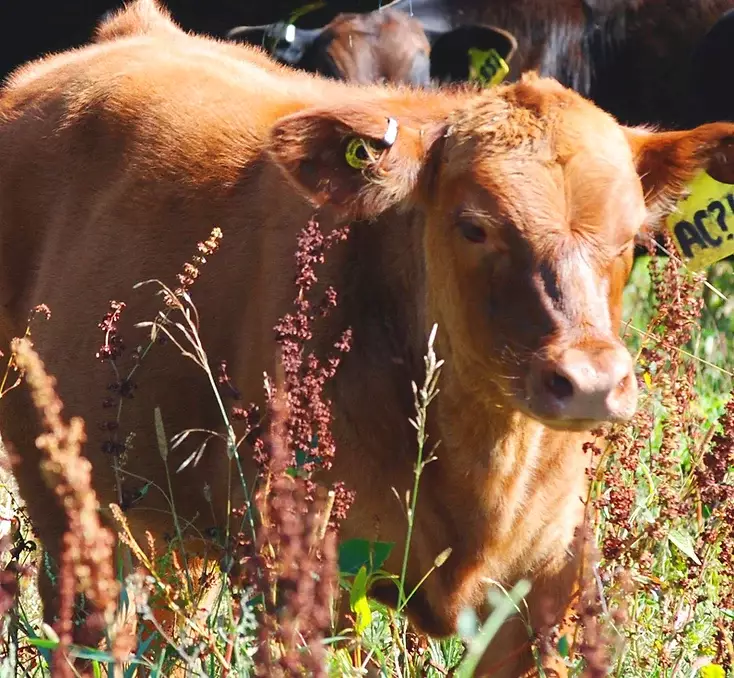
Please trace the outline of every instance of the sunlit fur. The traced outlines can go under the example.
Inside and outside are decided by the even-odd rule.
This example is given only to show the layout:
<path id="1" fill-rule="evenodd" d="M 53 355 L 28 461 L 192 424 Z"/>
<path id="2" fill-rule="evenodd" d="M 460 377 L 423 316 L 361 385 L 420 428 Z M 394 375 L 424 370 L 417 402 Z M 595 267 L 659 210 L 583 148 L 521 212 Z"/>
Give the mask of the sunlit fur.
<path id="1" fill-rule="evenodd" d="M 470 90 L 428 91 L 327 81 L 272 64 L 261 51 L 186 35 L 175 29 L 131 29 L 108 40 L 27 65 L 12 76 L 0 95 L 0 347 L 23 332 L 29 308 L 45 301 L 54 316 L 34 329 L 34 344 L 54 376 L 68 413 L 87 416 L 88 454 L 102 505 L 117 500 L 114 475 L 96 424 L 111 372 L 93 357 L 103 339 L 96 327 L 113 298 L 128 302 L 119 329 L 129 347 L 145 341 L 133 323 L 153 318 L 161 301 L 147 287 L 133 292 L 134 283 L 154 277 L 171 282 L 196 245 L 216 225 L 224 232 L 222 247 L 193 288 L 204 345 L 212 362 L 224 358 L 244 403 L 262 400 L 262 373 L 275 370 L 274 324 L 292 304 L 295 238 L 315 210 L 324 230 L 343 218 L 356 219 L 349 240 L 331 251 L 318 277 L 339 291 L 339 307 L 314 337 L 314 349 L 325 353 L 346 326 L 354 328 L 354 344 L 331 386 L 338 448 L 334 473 L 358 494 L 341 535 L 396 542 L 386 567 L 398 571 L 405 535 L 405 515 L 391 488 L 401 497 L 412 483 L 415 448 L 411 379 L 420 382 L 426 337 L 433 322 L 439 322 L 438 352 L 446 361 L 438 398 L 429 411 L 429 441 L 441 443 L 422 480 L 407 580 L 411 590 L 447 546 L 453 549 L 449 560 L 426 580 L 407 609 L 416 625 L 436 635 L 452 633 L 463 605 L 482 606 L 487 577 L 509 584 L 521 577 L 532 578 L 531 622 L 538 623 L 543 609 L 563 615 L 573 586 L 576 557 L 569 547 L 583 507 L 588 460 L 580 448 L 591 421 L 571 421 L 537 412 L 525 386 L 537 363 L 570 346 L 590 355 L 599 345 L 619 347 L 621 294 L 631 263 L 630 241 L 649 213 L 676 193 L 734 134 L 734 125 L 715 124 L 672 135 L 625 129 L 579 96 L 550 81 L 528 76 L 522 82 L 482 93 Z M 125 403 L 121 428 L 137 433 L 126 470 L 166 488 L 166 475 L 154 441 L 153 410 L 158 405 L 169 436 L 188 428 L 218 428 L 220 416 L 204 375 L 170 344 L 155 347 L 139 372 L 136 399 Z M 63 519 L 40 476 L 34 442 L 39 426 L 24 389 L 0 400 L 0 427 L 4 441 L 22 456 L 16 476 L 39 537 L 57 560 Z M 224 449 L 213 442 L 197 466 L 174 475 L 174 500 L 180 517 L 202 531 L 213 522 L 202 488 L 210 484 L 217 522 L 225 521 L 227 461 Z M 532 669 L 523 625 L 509 623 L 489 650 L 484 668 L 507 658 L 498 676 L 514 677 Z M 364 175 L 344 161 L 344 138 L 353 134 L 379 142 L 391 116 L 399 122 L 398 139 Z M 137 534 L 172 531 L 169 506 L 160 491 L 153 489 L 128 515 Z M 468 216 L 487 232 L 484 244 L 463 240 L 456 220 Z M 636 386 L 624 386 L 616 412 L 622 419 L 634 406 Z M 192 451 L 186 442 L 168 457 L 173 469 Z M 385 586 L 374 595 L 394 602 L 394 591 Z M 43 585 L 48 615 L 53 613 L 51 589 Z"/>

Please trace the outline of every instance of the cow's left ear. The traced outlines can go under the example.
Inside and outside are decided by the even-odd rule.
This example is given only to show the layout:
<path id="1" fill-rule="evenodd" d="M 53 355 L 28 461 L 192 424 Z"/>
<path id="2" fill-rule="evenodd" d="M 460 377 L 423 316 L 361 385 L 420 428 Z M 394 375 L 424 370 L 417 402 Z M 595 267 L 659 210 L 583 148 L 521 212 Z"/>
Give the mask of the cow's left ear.
<path id="1" fill-rule="evenodd" d="M 380 106 L 357 104 L 337 109 L 310 109 L 281 119 L 272 128 L 267 151 L 299 191 L 316 206 L 331 205 L 347 218 L 369 219 L 409 198 L 416 187 L 430 149 L 446 127 L 433 122 L 421 127 L 402 122 Z"/>
<path id="2" fill-rule="evenodd" d="M 665 215 L 685 193 L 687 184 L 701 171 L 705 170 L 722 182 L 734 182 L 734 123 L 710 123 L 690 130 L 663 132 L 656 132 L 641 128 L 623 128 L 632 151 L 638 174 L 642 182 L 646 204 L 655 219 Z"/>

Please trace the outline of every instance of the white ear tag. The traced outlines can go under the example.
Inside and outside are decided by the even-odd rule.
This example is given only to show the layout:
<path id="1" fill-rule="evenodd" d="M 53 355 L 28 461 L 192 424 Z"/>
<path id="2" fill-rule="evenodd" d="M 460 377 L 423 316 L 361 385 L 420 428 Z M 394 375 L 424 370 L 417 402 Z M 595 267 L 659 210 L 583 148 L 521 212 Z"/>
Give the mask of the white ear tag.
<path id="1" fill-rule="evenodd" d="M 383 142 L 388 146 L 392 146 L 395 142 L 397 137 L 398 131 L 398 124 L 396 120 L 392 118 L 388 118 L 388 127 L 386 132 L 383 138 Z"/>

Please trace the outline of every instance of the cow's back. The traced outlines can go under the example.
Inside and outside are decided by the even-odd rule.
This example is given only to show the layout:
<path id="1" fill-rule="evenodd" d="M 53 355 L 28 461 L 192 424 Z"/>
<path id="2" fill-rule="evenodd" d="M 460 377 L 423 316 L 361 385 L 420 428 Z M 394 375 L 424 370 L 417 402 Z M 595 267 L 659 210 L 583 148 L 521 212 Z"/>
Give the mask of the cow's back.
<path id="1" fill-rule="evenodd" d="M 118 501 L 110 457 L 101 450 L 109 434 L 99 427 L 116 413 L 100 407 L 116 378 L 109 366 L 94 358 L 105 337 L 97 327 L 113 299 L 128 303 L 119 328 L 128 350 L 119 363 L 121 377 L 130 372 L 134 347 L 146 345 L 147 330 L 135 329 L 133 324 L 154 318 L 163 305 L 155 286 L 132 290 L 136 283 L 156 277 L 170 286 L 214 226 L 223 230 L 222 250 L 206 264 L 190 294 L 199 304 L 201 336 L 212 365 L 224 358 L 252 392 L 243 387 L 243 397 L 254 401 L 260 396 L 262 371 L 272 372 L 273 326 L 293 298 L 293 255 L 299 225 L 304 225 L 312 211 L 304 199 L 296 197 L 278 170 L 263 159 L 263 146 L 271 121 L 301 104 L 294 91 L 308 98 L 310 83 L 291 83 L 251 64 L 196 52 L 196 45 L 169 46 L 165 52 L 146 38 L 132 38 L 32 65 L 17 73 L 0 98 L 0 223 L 4 232 L 0 252 L 1 343 L 5 351 L 12 336 L 22 336 L 29 309 L 44 302 L 51 308 L 51 320 L 33 325 L 34 344 L 57 381 L 68 414 L 87 417 L 87 454 L 93 462 L 101 502 Z M 184 426 L 218 429 L 222 420 L 205 374 L 170 343 L 155 347 L 135 376 L 135 401 L 123 404 L 119 436 L 136 430 L 139 442 L 130 449 L 136 476 L 166 486 L 164 467 L 154 446 L 153 409 L 159 405 L 170 436 Z M 16 471 L 23 496 L 41 493 L 33 442 L 38 431 L 29 429 L 25 388 L 1 399 L 4 438 L 14 444 L 24 461 Z M 202 493 L 205 481 L 215 488 L 226 475 L 226 456 L 214 444 L 205 462 L 177 477 L 183 515 L 212 515 Z M 146 526 L 156 532 L 156 518 L 170 510 L 164 497 L 151 495 L 144 508 Z M 59 518 L 33 504 L 30 516 L 42 535 L 56 530 L 46 526 Z M 179 449 L 168 462 L 175 469 L 189 451 Z M 185 63 L 197 63 L 187 81 Z M 126 480 L 128 491 L 145 481 Z M 224 501 L 228 493 L 215 491 L 215 500 Z"/>

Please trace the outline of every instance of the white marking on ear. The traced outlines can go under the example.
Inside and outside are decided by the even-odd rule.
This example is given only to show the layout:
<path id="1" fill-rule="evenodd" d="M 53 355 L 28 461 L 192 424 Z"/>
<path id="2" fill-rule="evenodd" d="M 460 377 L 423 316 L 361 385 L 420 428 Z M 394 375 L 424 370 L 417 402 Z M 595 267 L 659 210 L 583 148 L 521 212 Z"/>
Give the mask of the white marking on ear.
<path id="1" fill-rule="evenodd" d="M 392 118 L 388 118 L 388 127 L 386 132 L 383 138 L 383 142 L 388 146 L 392 146 L 395 142 L 397 137 L 398 131 L 398 124 L 396 120 Z"/>
<path id="2" fill-rule="evenodd" d="M 288 24 L 285 30 L 285 34 L 284 39 L 289 43 L 294 42 L 296 35 L 296 28 L 294 24 Z"/>

